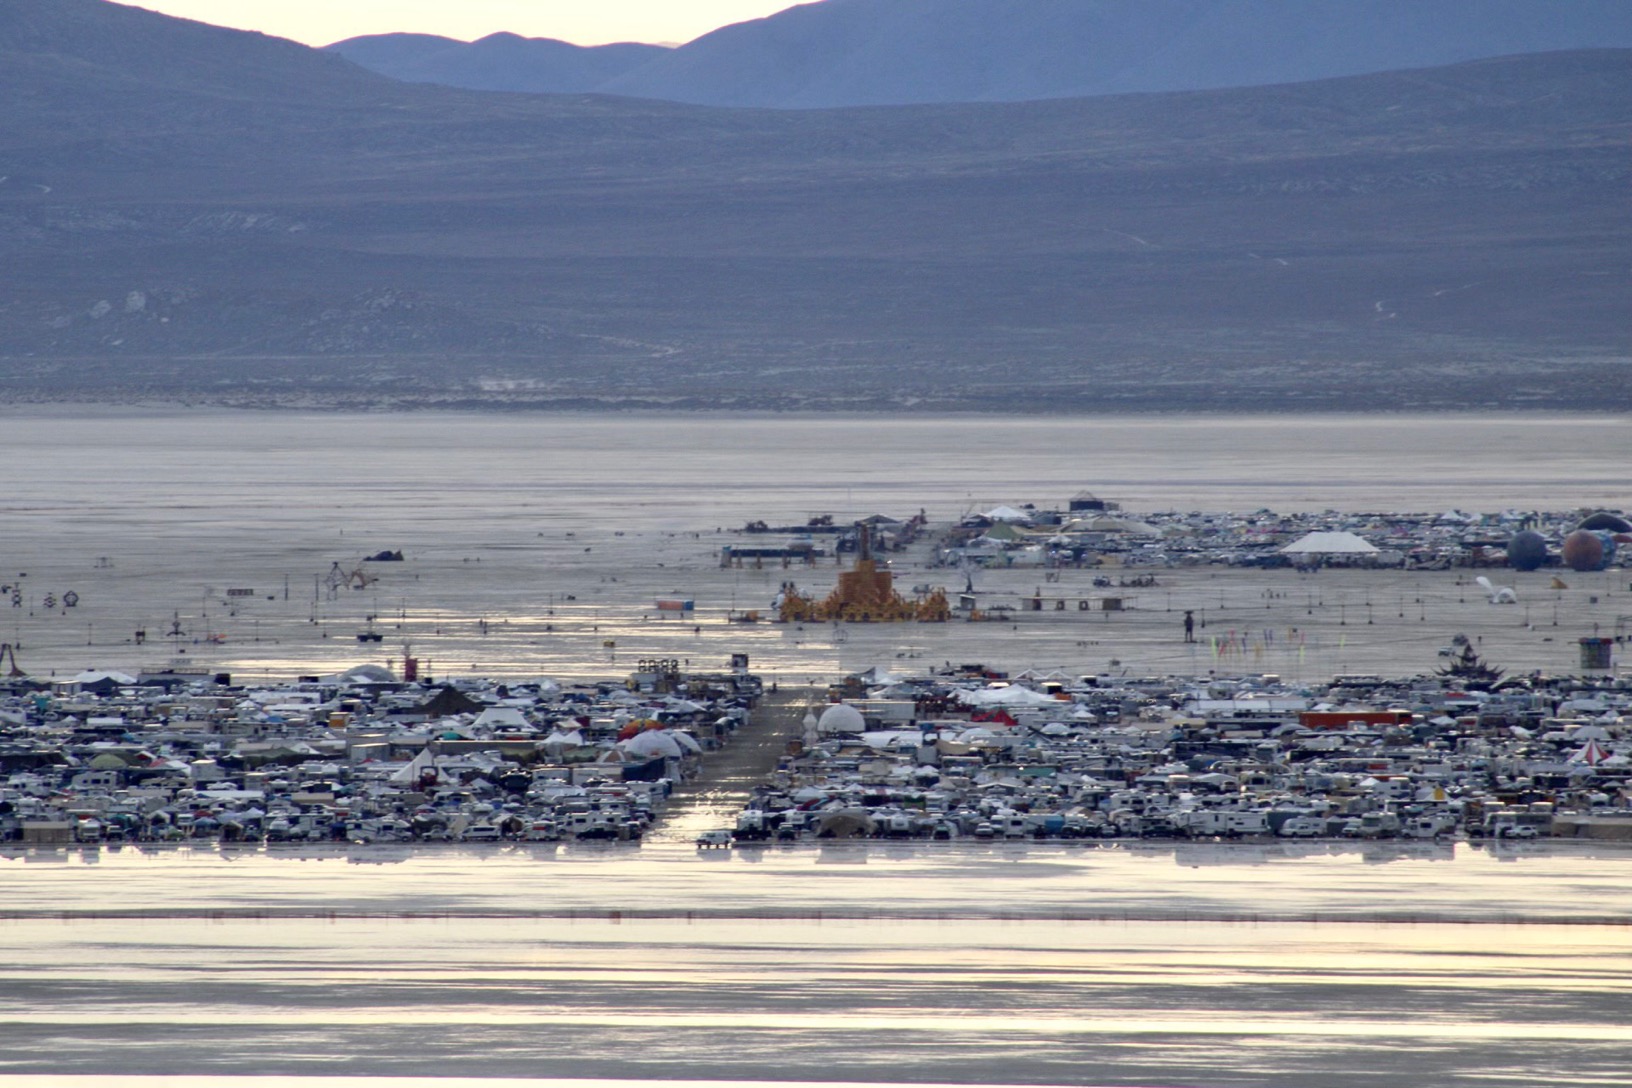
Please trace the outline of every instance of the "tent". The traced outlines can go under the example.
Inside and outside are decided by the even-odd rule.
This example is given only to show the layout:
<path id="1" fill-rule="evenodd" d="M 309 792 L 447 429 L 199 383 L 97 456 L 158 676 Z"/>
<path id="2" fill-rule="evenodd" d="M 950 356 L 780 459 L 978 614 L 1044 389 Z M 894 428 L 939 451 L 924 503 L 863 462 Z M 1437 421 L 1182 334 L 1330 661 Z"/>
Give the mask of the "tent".
<path id="1" fill-rule="evenodd" d="M 1604 747 L 1595 739 L 1589 739 L 1583 748 L 1569 757 L 1568 762 L 1574 764 L 1584 763 L 1594 767 L 1612 755 L 1612 751 Z"/>
<path id="2" fill-rule="evenodd" d="M 1070 525 L 1071 530 L 1080 532 L 1125 533 L 1132 535 L 1155 537 L 1163 535 L 1162 530 L 1151 524 L 1135 519 L 1101 515 L 1093 518 L 1077 520 Z"/>
<path id="3" fill-rule="evenodd" d="M 1355 534 L 1347 532 L 1325 531 L 1312 532 L 1280 549 L 1281 554 L 1310 556 L 1327 555 L 1375 555 L 1380 550 Z"/>
<path id="4" fill-rule="evenodd" d="M 863 808 L 848 808 L 823 815 L 818 826 L 817 838 L 827 838 L 844 839 L 870 836 L 873 832 L 875 824 L 871 816 Z"/>
<path id="5" fill-rule="evenodd" d="M 565 750 L 585 745 L 585 737 L 580 731 L 575 729 L 569 732 L 563 732 L 558 726 L 543 740 L 538 745 L 553 755 L 558 755 Z"/>
<path id="6" fill-rule="evenodd" d="M 386 668 L 371 664 L 361 664 L 338 674 L 322 677 L 322 683 L 346 685 L 353 684 L 387 684 L 396 682 L 398 678 Z"/>
<path id="7" fill-rule="evenodd" d="M 650 730 L 641 733 L 627 740 L 620 742 L 620 746 L 627 753 L 648 758 L 660 757 L 675 759 L 681 758 L 684 753 L 682 746 L 669 731 L 661 730 Z"/>
<path id="8" fill-rule="evenodd" d="M 959 700 L 966 705 L 977 707 L 996 707 L 1017 708 L 1039 706 L 1061 707 L 1061 701 L 1050 696 L 1019 685 L 1013 685 L 1006 687 L 957 692 Z"/>
<path id="9" fill-rule="evenodd" d="M 1024 535 L 1009 522 L 998 521 L 983 534 L 984 539 L 1001 543 L 1013 543 L 1023 539 Z"/>
<path id="10" fill-rule="evenodd" d="M 413 785 L 418 783 L 423 775 L 436 772 L 435 757 L 428 746 L 420 751 L 410 762 L 391 775 L 388 781 L 394 785 Z"/>
<path id="11" fill-rule="evenodd" d="M 817 730 L 820 734 L 845 733 L 859 734 L 865 732 L 866 728 L 864 720 L 860 712 L 848 704 L 838 703 L 826 708 L 817 721 Z"/>
<path id="12" fill-rule="evenodd" d="M 70 682 L 84 687 L 94 685 L 106 680 L 117 686 L 132 686 L 138 683 L 138 678 L 122 672 L 107 670 L 88 670 L 75 675 Z"/>
<path id="13" fill-rule="evenodd" d="M 663 729 L 663 724 L 651 716 L 627 720 L 620 728 L 618 735 L 618 740 L 626 740 L 646 731 Z"/>
<path id="14" fill-rule="evenodd" d="M 520 710 L 513 707 L 487 707 L 479 716 L 472 725 L 473 730 L 485 728 L 495 731 L 505 731 L 510 730 L 529 731 L 532 727 Z"/>

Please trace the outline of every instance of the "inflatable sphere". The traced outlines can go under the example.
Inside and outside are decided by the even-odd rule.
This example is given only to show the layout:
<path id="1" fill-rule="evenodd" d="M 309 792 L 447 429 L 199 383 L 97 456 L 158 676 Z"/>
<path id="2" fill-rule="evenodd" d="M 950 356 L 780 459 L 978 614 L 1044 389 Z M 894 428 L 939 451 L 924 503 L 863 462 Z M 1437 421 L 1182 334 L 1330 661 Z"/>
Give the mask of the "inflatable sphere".
<path id="1" fill-rule="evenodd" d="M 1545 538 L 1539 533 L 1533 530 L 1521 530 L 1512 537 L 1507 546 L 1507 553 L 1510 565 L 1515 569 L 1521 571 L 1533 571 L 1545 564 L 1548 557 Z"/>
<path id="2" fill-rule="evenodd" d="M 1607 531 L 1613 533 L 1632 533 L 1632 524 L 1625 518 L 1609 512 L 1598 512 L 1584 519 L 1577 528 L 1590 531 Z"/>
<path id="3" fill-rule="evenodd" d="M 1578 572 L 1588 572 L 1602 569 L 1606 562 L 1605 549 L 1603 539 L 1594 532 L 1578 529 L 1567 536 L 1563 542 L 1562 553 L 1563 562 L 1571 569 Z"/>

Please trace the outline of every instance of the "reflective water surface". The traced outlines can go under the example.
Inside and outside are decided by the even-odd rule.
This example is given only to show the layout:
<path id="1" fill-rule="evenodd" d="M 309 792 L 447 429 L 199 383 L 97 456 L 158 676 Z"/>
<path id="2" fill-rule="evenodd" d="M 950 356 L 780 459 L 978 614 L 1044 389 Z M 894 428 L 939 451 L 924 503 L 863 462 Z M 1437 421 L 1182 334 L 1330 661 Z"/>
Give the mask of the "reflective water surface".
<path id="1" fill-rule="evenodd" d="M 679 843 L 634 848 L 395 851 L 385 847 L 290 854 L 166 850 L 10 856 L 0 865 L 8 895 L 1 931 L 0 1048 L 7 1072 L 117 1078 L 139 1073 L 237 1077 L 332 1075 L 1191 1085 L 1398 1084 L 1621 1083 L 1632 1063 L 1632 883 L 1625 854 L 1553 847 L 1504 851 L 1450 847 L 1079 848 L 1058 846 L 793 848 L 702 854 Z"/>
<path id="2" fill-rule="evenodd" d="M 1140 849 L 1055 846 L 804 848 L 699 855 L 676 834 L 635 849 L 382 847 L 298 853 L 191 850 L 0 853 L 0 1077 L 26 1088 L 287 1088 L 321 1083 L 422 1088 L 499 1078 L 565 1088 L 562 1078 L 689 1081 L 1318 1086 L 1632 1084 L 1632 854 L 1579 849 L 1287 845 Z M 50 412 L 6 412 L 0 442 L 13 470 L 1 501 L 7 569 L 31 594 L 75 589 L 77 610 L 7 609 L 0 632 L 35 670 L 150 666 L 187 651 L 231 672 L 316 672 L 357 663 L 355 631 L 367 612 L 392 622 L 391 653 L 410 639 L 442 669 L 602 675 L 622 670 L 602 645 L 721 661 L 746 635 L 659 636 L 634 624 L 652 594 L 693 593 L 720 612 L 760 604 L 779 572 L 724 572 L 697 564 L 710 527 L 918 510 L 940 519 L 1000 501 L 1060 502 L 1085 487 L 1135 509 L 1508 509 L 1624 506 L 1632 427 L 1611 417 L 981 419 L 860 419 Z M 405 548 L 410 561 L 369 594 L 320 594 L 324 572 L 381 548 Z M 756 663 L 783 661 L 876 662 L 762 632 L 751 645 Z M 1109 640 L 1069 659 L 1082 668 L 1126 650 Z M 510 638 L 485 627 L 530 616 L 538 625 Z M 222 587 L 254 587 L 258 596 L 227 611 Z M 185 625 L 193 642 L 132 639 Z"/>
<path id="3" fill-rule="evenodd" d="M 787 576 L 821 595 L 833 570 L 721 569 L 718 548 L 750 520 L 801 526 L 812 515 L 926 514 L 939 524 L 1001 502 L 1059 506 L 1085 488 L 1130 510 L 1527 510 L 1626 505 L 1632 426 L 1617 416 L 895 418 L 149 412 L 0 410 L 0 450 L 10 471 L 0 495 L 0 584 L 20 586 L 19 608 L 0 606 L 0 640 L 20 646 L 19 663 L 37 675 L 162 668 L 179 658 L 242 678 L 334 673 L 366 660 L 399 660 L 408 644 L 434 674 L 604 676 L 643 656 L 720 661 L 747 651 L 759 672 L 831 677 L 898 659 L 990 661 L 994 650 L 978 628 L 802 630 L 724 622 L 739 610 L 766 610 Z M 1003 666 L 1108 670 L 1112 658 L 1141 671 L 1203 671 L 1220 663 L 1172 645 L 1173 608 L 1205 607 L 1224 628 L 1311 626 L 1297 647 L 1250 664 L 1291 676 L 1424 669 L 1454 632 L 1485 637 L 1487 656 L 1514 671 L 1573 666 L 1574 637 L 1632 614 L 1619 573 L 1572 577 L 1567 595 L 1549 587 L 1550 571 L 1515 580 L 1522 616 L 1491 610 L 1457 583 L 1458 574 L 1322 578 L 1321 610 L 1295 574 L 1218 578 L 1220 568 L 1163 571 L 1161 591 L 1128 602 L 1112 628 L 1037 622 Z M 1000 594 L 1033 593 L 1035 571 L 985 572 L 979 589 Z M 695 598 L 693 622 L 663 622 L 653 597 Z M 901 567 L 902 584 L 962 585 L 953 573 Z M 364 592 L 337 589 L 330 576 L 359 570 L 376 579 Z M 1090 572 L 1067 572 L 1061 589 L 1088 594 Z M 380 550 L 405 552 L 402 564 L 363 564 Z M 354 638 L 366 626 L 385 638 L 371 649 Z M 1266 585 L 1288 603 L 1265 612 Z M 72 590 L 76 608 L 45 606 Z"/>

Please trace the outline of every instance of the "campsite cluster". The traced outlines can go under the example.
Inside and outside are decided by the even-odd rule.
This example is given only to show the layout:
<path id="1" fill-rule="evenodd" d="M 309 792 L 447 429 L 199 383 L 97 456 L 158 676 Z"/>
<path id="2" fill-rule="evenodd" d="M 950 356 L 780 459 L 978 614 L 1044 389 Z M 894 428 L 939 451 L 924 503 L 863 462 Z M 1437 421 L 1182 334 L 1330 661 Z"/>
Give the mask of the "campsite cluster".
<path id="1" fill-rule="evenodd" d="M 1632 522 L 1607 512 L 1394 513 L 1277 513 L 1264 509 L 1245 514 L 1170 511 L 1132 516 L 1085 492 L 1070 500 L 1065 510 L 1002 506 L 965 516 L 942 542 L 937 559 L 942 566 L 1039 567 L 1118 565 L 1155 567 L 1206 564 L 1251 567 L 1371 566 L 1429 570 L 1510 565 L 1528 570 L 1549 565 L 1598 570 L 1614 560 L 1616 543 L 1632 543 Z"/>
<path id="2" fill-rule="evenodd" d="M 375 665 L 288 685 L 232 686 L 226 677 L 92 673 L 50 685 L 14 678 L 0 694 L 0 840 L 35 845 L 113 841 L 466 841 L 588 839 L 639 840 L 678 782 L 697 773 L 703 756 L 743 726 L 760 693 L 759 681 L 745 672 L 682 676 L 671 662 L 657 660 L 626 680 L 568 687 L 549 681 L 521 684 L 474 681 L 438 686 L 402 682 Z"/>
<path id="3" fill-rule="evenodd" d="M 732 835 L 737 844 L 859 837 L 899 839 L 1321 837 L 1438 839 L 1453 836 L 1523 839 L 1553 835 L 1632 839 L 1632 683 L 1535 677 L 1506 683 L 1466 645 L 1461 656 L 1440 673 L 1403 681 L 1351 676 L 1318 686 L 1288 687 L 1271 676 L 1236 680 L 1173 677 L 1141 679 L 1025 674 L 1004 680 L 974 665 L 910 679 L 872 672 L 833 692 L 838 701 L 805 716 L 803 737 L 742 811 Z"/>

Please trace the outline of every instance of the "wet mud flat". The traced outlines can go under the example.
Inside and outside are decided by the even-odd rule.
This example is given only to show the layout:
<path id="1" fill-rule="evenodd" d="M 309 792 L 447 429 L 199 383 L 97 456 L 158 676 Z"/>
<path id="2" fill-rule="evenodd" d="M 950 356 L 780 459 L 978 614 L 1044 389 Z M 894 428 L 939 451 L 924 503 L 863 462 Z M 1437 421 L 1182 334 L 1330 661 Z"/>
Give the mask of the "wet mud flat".
<path id="1" fill-rule="evenodd" d="M 1627 926 L 1602 919 L 1627 903 L 1625 855 L 1574 848 L 1448 849 L 1307 844 L 1281 849 L 862 846 L 700 853 L 681 844 L 633 847 L 221 854 L 183 849 L 6 859 L 14 901 L 55 910 L 0 924 L 6 960 L 0 1027 L 8 1074 L 85 1075 L 99 1088 L 131 1074 L 188 1074 L 261 1085 L 324 1076 L 592 1077 L 1059 1084 L 1389 1085 L 1404 1076 L 1484 1086 L 1585 1076 L 1614 1084 L 1632 1043 L 1625 1021 L 1632 952 Z M 141 917 L 107 917 L 109 880 L 152 911 Z M 1252 910 L 1310 911 L 1303 920 L 1251 920 Z M 1367 914 L 1405 908 L 1419 917 L 1389 921 Z"/>
<path id="2" fill-rule="evenodd" d="M 720 551 L 749 520 L 801 525 L 811 515 L 926 514 L 939 525 L 998 501 L 1060 505 L 1085 487 L 1130 509 L 1431 510 L 1625 506 L 1624 481 L 1612 468 L 1632 454 L 1630 429 L 1610 417 L 1156 417 L 1148 419 L 639 417 L 53 411 L 8 416 L 0 443 L 15 471 L 4 506 L 8 538 L 0 583 L 17 587 L 18 607 L 0 598 L 0 636 L 28 672 L 58 678 L 89 668 L 223 670 L 244 681 L 330 673 L 364 662 L 399 665 L 411 651 L 434 676 L 595 677 L 620 674 L 648 656 L 719 668 L 740 651 L 770 680 L 803 685 L 877 665 L 913 670 L 952 661 L 1086 673 L 1272 673 L 1311 680 L 1346 671 L 1402 675 L 1430 670 L 1456 633 L 1476 640 L 1484 657 L 1511 672 L 1576 670 L 1580 636 L 1613 635 L 1632 621 L 1632 577 L 1618 571 L 1566 576 L 1567 589 L 1552 589 L 1550 572 L 1497 572 L 1518 603 L 1492 607 L 1464 571 L 1261 571 L 1214 567 L 1158 569 L 1150 588 L 1096 588 L 1094 570 L 977 572 L 976 585 L 988 623 L 791 625 L 732 622 L 769 609 L 784 579 L 820 595 L 834 585 L 840 566 L 721 568 Z M 924 548 L 890 556 L 898 585 L 964 589 L 964 573 L 932 566 Z M 1004 612 L 1037 592 L 1067 602 L 1068 612 Z M 1121 611 L 1075 611 L 1075 604 L 1119 594 Z M 664 614 L 655 603 L 671 596 L 695 601 L 694 613 Z M 1199 619 L 1196 642 L 1183 641 L 1184 611 Z"/>
<path id="3" fill-rule="evenodd" d="M 904 673 L 976 661 L 1004 671 L 1061 669 L 1074 675 L 1276 675 L 1309 682 L 1348 672 L 1400 676 L 1429 672 L 1444 664 L 1442 653 L 1459 633 L 1473 641 L 1483 658 L 1511 672 L 1574 673 L 1581 667 L 1580 637 L 1632 633 L 1632 578 L 1619 569 L 1567 577 L 1568 589 L 1551 588 L 1551 572 L 1498 572 L 1519 596 L 1517 604 L 1491 605 L 1468 571 L 1327 570 L 1314 574 L 1215 567 L 1152 570 L 1153 586 L 1117 591 L 1094 586 L 1095 569 L 981 571 L 982 622 L 881 624 L 773 622 L 772 601 L 784 579 L 824 595 L 836 581 L 840 566 L 721 569 L 716 544 L 731 536 L 629 531 L 602 526 L 520 546 L 427 547 L 398 563 L 352 563 L 368 584 L 331 591 L 311 575 L 336 550 L 258 542 L 251 557 L 208 549 L 180 560 L 169 542 L 124 538 L 97 546 L 119 551 L 107 567 L 60 550 L 31 562 L 28 583 L 56 587 L 57 608 L 0 606 L 0 628 L 32 675 L 64 677 L 89 668 L 228 672 L 239 682 L 328 674 L 365 662 L 399 668 L 410 653 L 434 676 L 597 678 L 627 673 L 642 659 L 673 658 L 694 671 L 726 667 L 734 653 L 748 653 L 753 670 L 784 684 L 826 683 L 876 665 Z M 962 588 L 962 573 L 930 566 L 923 550 L 891 557 L 898 584 Z M 1022 611 L 1022 600 L 1039 591 L 1069 607 L 1036 612 Z M 655 601 L 678 593 L 697 603 L 694 612 L 664 613 Z M 1199 617 L 1192 642 L 1185 639 L 1184 613 Z M 65 588 L 78 596 L 74 608 L 59 604 Z M 1118 611 L 1098 607 L 1108 594 L 1118 596 Z"/>

